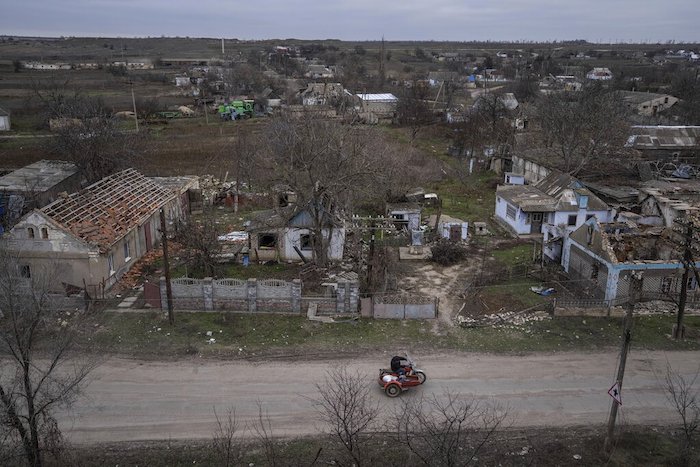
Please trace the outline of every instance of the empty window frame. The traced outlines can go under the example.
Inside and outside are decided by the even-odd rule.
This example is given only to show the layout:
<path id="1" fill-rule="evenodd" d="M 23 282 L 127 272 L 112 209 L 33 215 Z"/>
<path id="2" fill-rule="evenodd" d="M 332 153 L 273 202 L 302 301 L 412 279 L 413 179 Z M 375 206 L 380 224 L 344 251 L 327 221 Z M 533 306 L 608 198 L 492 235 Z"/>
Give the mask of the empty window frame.
<path id="1" fill-rule="evenodd" d="M 273 233 L 259 233 L 258 236 L 258 244 L 259 248 L 277 248 L 277 234 Z"/>
<path id="2" fill-rule="evenodd" d="M 31 278 L 31 270 L 29 265 L 22 265 L 20 270 L 20 274 L 22 278 Z"/>
<path id="3" fill-rule="evenodd" d="M 570 226 L 575 226 L 576 224 L 577 219 L 577 215 L 573 214 L 575 215 L 569 215 L 568 218 L 567 225 Z"/>
<path id="4" fill-rule="evenodd" d="M 35 237 L 35 232 L 33 227 L 28 227 L 27 230 L 27 237 L 30 239 L 34 239 Z"/>
<path id="5" fill-rule="evenodd" d="M 42 227 L 40 230 L 42 240 L 43 239 L 47 239 L 49 238 L 48 229 L 47 227 Z"/>
<path id="6" fill-rule="evenodd" d="M 123 250 L 124 254 L 125 262 L 131 260 L 130 249 L 129 241 L 127 240 L 125 240 L 123 246 Z"/>
<path id="7" fill-rule="evenodd" d="M 115 272 L 114 265 L 114 255 L 115 254 L 111 253 L 107 256 L 108 268 L 108 276 L 112 276 Z"/>
<path id="8" fill-rule="evenodd" d="M 303 251 L 310 251 L 313 249 L 313 245 L 312 236 L 311 234 L 304 234 L 300 236 L 300 249 Z"/>

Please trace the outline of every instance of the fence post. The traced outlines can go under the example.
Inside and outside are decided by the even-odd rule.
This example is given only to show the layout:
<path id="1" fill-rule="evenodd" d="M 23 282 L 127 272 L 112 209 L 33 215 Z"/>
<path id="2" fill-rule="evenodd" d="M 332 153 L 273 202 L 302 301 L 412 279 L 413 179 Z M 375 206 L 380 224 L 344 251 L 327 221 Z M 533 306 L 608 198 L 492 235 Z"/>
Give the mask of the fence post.
<path id="1" fill-rule="evenodd" d="M 349 304 L 349 311 L 352 313 L 357 313 L 359 304 L 359 285 L 358 281 L 353 281 L 348 283 L 349 290 L 348 294 Z"/>
<path id="2" fill-rule="evenodd" d="M 291 287 L 291 304 L 292 312 L 297 313 L 301 313 L 301 294 L 302 284 L 300 279 L 293 279 Z"/>
<path id="3" fill-rule="evenodd" d="M 344 313 L 345 311 L 346 288 L 347 282 L 346 280 L 339 280 L 338 283 L 336 299 L 336 313 Z"/>
<path id="4" fill-rule="evenodd" d="M 255 313 L 257 310 L 257 280 L 254 278 L 248 279 L 247 284 L 247 296 L 246 294 L 248 305 L 248 311 L 251 313 Z"/>
<path id="5" fill-rule="evenodd" d="M 214 309 L 213 302 L 213 277 L 205 277 L 202 282 L 202 291 L 203 295 L 204 307 L 205 311 L 211 311 Z"/>
<path id="6" fill-rule="evenodd" d="M 168 310 L 167 293 L 166 280 L 164 276 L 161 276 L 159 281 L 160 297 L 160 305 L 162 310 Z"/>

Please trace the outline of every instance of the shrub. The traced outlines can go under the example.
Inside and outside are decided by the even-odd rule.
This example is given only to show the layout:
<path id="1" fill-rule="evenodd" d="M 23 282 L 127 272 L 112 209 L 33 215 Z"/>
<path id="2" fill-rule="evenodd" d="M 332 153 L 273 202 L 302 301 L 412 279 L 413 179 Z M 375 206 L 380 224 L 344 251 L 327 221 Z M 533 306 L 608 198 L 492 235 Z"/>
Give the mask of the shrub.
<path id="1" fill-rule="evenodd" d="M 458 243 L 452 242 L 446 239 L 439 239 L 432 247 L 432 261 L 444 266 L 454 265 L 467 257 L 467 251 L 465 247 Z"/>

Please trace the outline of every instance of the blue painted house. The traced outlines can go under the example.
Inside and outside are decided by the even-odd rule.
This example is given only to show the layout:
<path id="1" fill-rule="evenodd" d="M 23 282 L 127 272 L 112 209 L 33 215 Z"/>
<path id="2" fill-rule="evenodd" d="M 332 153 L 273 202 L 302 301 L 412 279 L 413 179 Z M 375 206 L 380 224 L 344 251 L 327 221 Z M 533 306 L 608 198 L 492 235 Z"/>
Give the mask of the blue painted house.
<path id="1" fill-rule="evenodd" d="M 587 289 L 590 295 L 607 301 L 611 304 L 622 303 L 627 300 L 629 288 L 629 277 L 632 272 L 642 272 L 642 299 L 676 299 L 680 291 L 684 268 L 681 261 L 682 253 L 678 243 L 673 237 L 672 229 L 661 226 L 643 226 L 628 222 L 601 223 L 594 217 L 585 222 L 565 239 L 562 257 L 562 265 L 575 285 Z M 697 281 L 692 273 L 688 279 L 688 292 L 690 296 L 699 294 Z M 696 263 L 696 267 L 700 267 L 700 263 Z"/>

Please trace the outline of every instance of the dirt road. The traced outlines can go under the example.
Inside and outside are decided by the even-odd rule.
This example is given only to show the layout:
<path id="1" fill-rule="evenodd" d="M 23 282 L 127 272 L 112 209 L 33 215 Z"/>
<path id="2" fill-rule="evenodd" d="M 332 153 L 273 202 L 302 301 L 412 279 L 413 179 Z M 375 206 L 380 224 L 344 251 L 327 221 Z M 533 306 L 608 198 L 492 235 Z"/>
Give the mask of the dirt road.
<path id="1" fill-rule="evenodd" d="M 418 355 L 419 365 L 428 373 L 428 381 L 424 386 L 410 390 L 397 399 L 390 399 L 383 395 L 375 380 L 378 368 L 388 366 L 389 355 L 350 361 L 280 362 L 263 363 L 200 361 L 148 362 L 114 359 L 108 360 L 94 372 L 86 393 L 88 398 L 80 402 L 71 415 L 61 415 L 60 421 L 68 437 L 76 443 L 157 439 L 201 438 L 211 436 L 214 421 L 213 408 L 222 414 L 230 405 L 235 407 L 239 422 L 250 422 L 256 418 L 258 399 L 269 413 L 276 435 L 292 436 L 316 433 L 320 428 L 312 403 L 307 398 L 315 396 L 314 385 L 322 381 L 328 369 L 335 365 L 346 365 L 365 374 L 373 396 L 387 409 L 398 406 L 401 399 L 442 392 L 446 389 L 467 398 L 496 401 L 508 406 L 513 426 L 564 426 L 578 424 L 600 424 L 605 423 L 611 400 L 606 391 L 613 384 L 617 354 L 585 353 L 565 353 L 517 357 L 470 354 Z M 629 423 L 674 421 L 674 417 L 661 386 L 667 360 L 683 374 L 694 375 L 698 367 L 698 352 L 638 352 L 631 353 L 624 382 L 623 404 L 619 420 Z"/>

